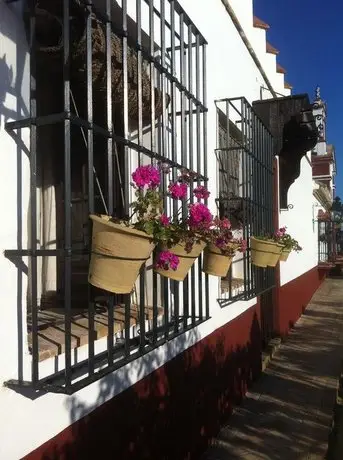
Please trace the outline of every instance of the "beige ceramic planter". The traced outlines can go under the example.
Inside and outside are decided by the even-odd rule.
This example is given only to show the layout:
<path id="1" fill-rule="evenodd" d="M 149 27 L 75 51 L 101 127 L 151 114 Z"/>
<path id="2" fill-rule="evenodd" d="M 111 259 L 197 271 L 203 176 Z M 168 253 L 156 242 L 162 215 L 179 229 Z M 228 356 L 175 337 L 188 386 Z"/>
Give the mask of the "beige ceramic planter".
<path id="1" fill-rule="evenodd" d="M 108 216 L 100 217 L 93 215 L 90 216 L 93 222 L 92 249 L 88 281 L 94 286 L 110 292 L 121 294 L 131 293 L 142 266 L 150 256 L 154 248 L 151 238 L 145 233 L 123 225 L 114 223 L 110 221 Z"/>
<path id="2" fill-rule="evenodd" d="M 225 277 L 229 270 L 233 260 L 233 256 L 228 256 L 223 254 L 221 250 L 214 245 L 210 244 L 205 248 L 204 255 L 203 272 L 210 275 L 221 277 Z M 235 252 L 238 248 L 238 245 L 230 245 Z"/>
<path id="3" fill-rule="evenodd" d="M 289 254 L 290 256 L 291 250 L 289 249 L 282 249 L 281 255 L 280 257 L 280 261 L 284 261 L 284 262 L 288 260 Z"/>
<path id="4" fill-rule="evenodd" d="M 165 270 L 157 268 L 154 270 L 158 273 L 163 276 L 176 281 L 183 281 L 197 258 L 198 258 L 205 247 L 205 242 L 200 242 L 195 244 L 194 244 L 191 252 L 187 253 L 185 249 L 185 244 L 181 243 L 176 245 L 171 248 L 162 248 L 162 250 L 168 250 L 172 253 L 179 257 L 179 264 L 177 270 Z"/>
<path id="5" fill-rule="evenodd" d="M 281 253 L 283 246 L 279 244 L 272 241 L 265 240 L 261 240 L 254 237 L 250 237 L 251 249 L 251 254 L 252 264 L 256 266 L 264 268 L 268 266 L 275 267 L 279 261 Z"/>

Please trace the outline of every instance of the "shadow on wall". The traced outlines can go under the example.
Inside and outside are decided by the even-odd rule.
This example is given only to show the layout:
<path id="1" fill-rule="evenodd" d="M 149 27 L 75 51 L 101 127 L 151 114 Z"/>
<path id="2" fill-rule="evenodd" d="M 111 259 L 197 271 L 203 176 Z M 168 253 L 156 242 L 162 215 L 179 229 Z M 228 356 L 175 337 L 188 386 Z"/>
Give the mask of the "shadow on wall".
<path id="1" fill-rule="evenodd" d="M 13 68 L 7 64 L 6 59 L 6 53 L 0 59 L 0 83 L 1 81 L 0 90 L 0 112 L 1 116 L 4 116 L 4 123 L 10 118 L 14 118 L 16 116 L 16 112 L 12 110 L 7 109 L 5 106 L 5 101 L 7 94 L 11 91 L 12 87 L 13 77 Z"/>
<path id="2" fill-rule="evenodd" d="M 113 398 L 116 387 L 105 379 L 101 380 L 96 408 L 87 407 L 75 396 L 71 397 L 68 404 L 71 426 L 27 457 L 27 459 L 60 460 L 94 459 L 143 460 L 174 460 L 197 459 L 205 450 L 211 440 L 231 414 L 233 406 L 239 404 L 248 387 L 260 375 L 261 363 L 261 337 L 259 321 L 255 311 L 249 316 L 250 332 L 248 326 L 243 334 L 245 345 L 233 347 L 232 343 L 238 343 L 240 335 L 233 325 L 223 327 L 175 358 L 120 394 Z M 142 365 L 154 369 L 159 362 L 151 363 L 147 358 Z M 129 380 L 129 372 L 121 372 L 120 376 L 121 382 Z M 197 332 L 192 331 L 194 339 Z"/>
<path id="3" fill-rule="evenodd" d="M 27 131 L 20 130 L 5 132 L 5 123 L 11 121 L 29 117 L 29 82 L 28 69 L 27 42 L 23 23 L 20 16 L 16 17 L 16 13 L 4 3 L 0 3 L 0 37 L 2 48 L 6 50 L 0 57 L 0 136 L 11 136 L 15 143 L 16 151 L 2 152 L 6 155 L 16 155 L 16 171 L 9 171 L 11 179 L 10 188 L 6 192 L 16 194 L 17 210 L 8 216 L 7 223 L 12 230 L 11 221 L 15 220 L 15 227 L 17 228 L 16 245 L 18 249 L 22 249 L 24 236 L 23 229 L 27 227 L 27 222 L 23 220 L 23 210 L 24 206 L 23 199 L 27 200 L 22 188 L 24 174 L 23 163 L 30 158 L 30 154 L 27 142 L 28 138 Z M 20 381 L 23 377 L 23 360 L 24 338 L 26 334 L 26 322 L 22 310 L 23 306 L 24 280 L 27 276 L 28 267 L 20 258 L 11 259 L 17 270 L 17 319 L 18 341 L 18 369 L 17 376 Z M 3 231 L 6 233 L 6 226 Z M 10 42 L 10 46 L 6 45 Z"/>

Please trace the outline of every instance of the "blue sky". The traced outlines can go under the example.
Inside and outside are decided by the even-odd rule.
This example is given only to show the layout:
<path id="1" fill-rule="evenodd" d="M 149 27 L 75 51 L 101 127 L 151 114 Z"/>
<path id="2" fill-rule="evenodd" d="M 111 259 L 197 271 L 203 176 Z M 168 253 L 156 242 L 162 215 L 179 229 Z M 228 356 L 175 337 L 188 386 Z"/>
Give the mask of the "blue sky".
<path id="1" fill-rule="evenodd" d="M 287 70 L 286 79 L 293 87 L 293 93 L 308 93 L 313 100 L 315 86 L 320 85 L 322 98 L 327 102 L 328 109 L 327 128 L 327 142 L 335 145 L 336 150 L 338 174 L 336 178 L 337 193 L 343 200 L 343 118 L 342 114 L 343 104 L 343 0 L 254 0 L 254 14 L 271 26 L 267 33 L 268 41 L 280 51 L 278 62 Z"/>

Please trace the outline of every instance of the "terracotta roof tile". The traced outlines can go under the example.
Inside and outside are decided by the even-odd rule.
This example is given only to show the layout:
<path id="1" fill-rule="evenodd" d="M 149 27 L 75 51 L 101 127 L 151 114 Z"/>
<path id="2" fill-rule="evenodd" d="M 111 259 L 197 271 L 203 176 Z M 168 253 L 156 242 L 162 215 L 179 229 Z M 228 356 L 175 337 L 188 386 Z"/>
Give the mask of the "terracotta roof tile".
<path id="1" fill-rule="evenodd" d="M 286 74 L 286 70 L 279 64 L 277 64 L 277 68 L 276 70 L 277 72 L 282 74 Z"/>
<path id="2" fill-rule="evenodd" d="M 267 41 L 266 44 L 266 52 L 272 54 L 278 55 L 279 54 L 279 50 L 274 47 Z"/>
<path id="3" fill-rule="evenodd" d="M 262 29 L 267 30 L 270 28 L 269 24 L 266 23 L 257 17 L 255 15 L 253 18 L 253 25 L 254 27 Z"/>

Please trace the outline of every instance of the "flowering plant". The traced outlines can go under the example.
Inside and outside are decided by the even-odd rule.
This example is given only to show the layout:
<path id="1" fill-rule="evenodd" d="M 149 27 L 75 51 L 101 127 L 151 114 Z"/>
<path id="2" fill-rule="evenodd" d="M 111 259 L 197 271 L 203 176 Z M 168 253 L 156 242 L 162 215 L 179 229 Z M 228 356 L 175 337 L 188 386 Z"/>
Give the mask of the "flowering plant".
<path id="1" fill-rule="evenodd" d="M 206 236 L 208 243 L 214 245 L 218 249 L 225 255 L 230 257 L 234 256 L 237 250 L 240 252 L 245 253 L 247 246 L 247 241 L 241 238 L 235 238 L 233 235 L 231 223 L 227 218 L 222 219 L 215 217 L 212 221 L 208 232 Z"/>
<path id="2" fill-rule="evenodd" d="M 157 167 L 150 165 L 139 166 L 132 174 L 132 186 L 135 191 L 135 201 L 131 204 L 132 212 L 131 219 L 126 223 L 136 229 L 145 232 L 150 235 L 155 244 L 162 246 L 163 250 L 159 252 L 156 263 L 156 267 L 166 269 L 176 270 L 179 263 L 178 257 L 167 249 L 179 243 L 183 243 L 187 252 L 192 250 L 193 245 L 203 240 L 213 220 L 213 216 L 205 204 L 198 202 L 188 205 L 187 212 L 179 213 L 171 219 L 165 214 L 163 205 L 165 197 L 184 202 L 183 211 L 191 183 L 197 178 L 197 174 L 182 169 L 176 180 L 170 182 L 165 195 L 158 189 L 161 183 L 161 173 L 170 174 L 170 165 L 161 164 Z M 199 200 L 208 198 L 209 193 L 204 186 L 198 185 L 193 191 L 193 196 Z"/>
<path id="3" fill-rule="evenodd" d="M 291 235 L 286 232 L 287 228 L 288 227 L 283 227 L 279 229 L 274 233 L 274 241 L 284 246 L 284 249 L 292 251 L 292 250 L 298 252 L 302 250 L 302 249 L 299 244 L 298 241 L 291 237 Z"/>

